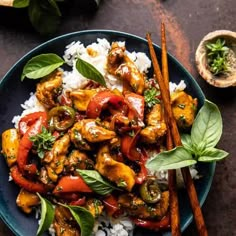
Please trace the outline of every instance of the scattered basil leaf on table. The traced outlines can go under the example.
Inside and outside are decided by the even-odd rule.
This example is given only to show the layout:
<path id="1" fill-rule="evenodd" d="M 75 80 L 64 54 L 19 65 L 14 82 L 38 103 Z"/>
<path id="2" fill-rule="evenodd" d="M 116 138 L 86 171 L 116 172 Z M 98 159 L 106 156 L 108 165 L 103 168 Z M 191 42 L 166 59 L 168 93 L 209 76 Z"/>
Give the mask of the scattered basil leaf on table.
<path id="1" fill-rule="evenodd" d="M 14 0 L 13 3 L 13 7 L 18 8 L 24 8 L 29 6 L 29 4 L 30 0 Z"/>
<path id="2" fill-rule="evenodd" d="M 21 76 L 21 80 L 22 82 L 25 78 L 26 77 L 30 79 L 38 79 L 43 77 L 49 74 L 59 67 L 64 64 L 64 60 L 60 57 L 58 55 L 51 53 L 47 53 L 49 54 L 41 54 L 37 56 L 34 57 L 27 62 L 23 69 L 23 71 Z"/>
<path id="3" fill-rule="evenodd" d="M 106 84 L 103 76 L 94 66 L 89 63 L 85 61 L 80 58 L 78 58 L 76 62 L 76 68 L 80 74 L 81 74 L 85 77 L 99 83 L 104 86 L 106 87 Z"/>
<path id="4" fill-rule="evenodd" d="M 61 15 L 59 8 L 55 0 L 30 0 L 30 2 L 28 8 L 28 12 L 30 21 L 33 26 L 40 34 L 45 35 L 49 35 L 54 33 L 57 29 L 60 23 L 60 19 Z"/>
<path id="5" fill-rule="evenodd" d="M 44 198 L 39 194 L 37 193 L 41 201 L 41 218 L 39 227 L 37 231 L 37 236 L 39 236 L 43 234 L 46 230 L 48 230 L 53 221 L 54 217 L 54 213 L 55 213 L 52 203 L 48 201 L 48 200 Z"/>
<path id="6" fill-rule="evenodd" d="M 86 183 L 92 190 L 98 194 L 102 195 L 106 195 L 110 193 L 114 190 L 118 190 L 119 189 L 115 187 L 108 182 L 109 181 L 104 180 L 102 176 L 97 171 L 93 170 L 81 170 L 77 169 L 77 171 Z"/>
<path id="7" fill-rule="evenodd" d="M 217 105 L 207 100 L 205 100 L 204 104 L 199 111 L 195 119 L 191 129 L 191 134 L 181 134 L 182 142 L 183 146 L 175 148 L 169 151 L 165 151 L 160 153 L 156 156 L 146 162 L 146 167 L 150 170 L 154 171 L 172 169 L 176 169 L 192 165 L 198 162 L 209 162 L 218 161 L 223 159 L 229 155 L 226 151 L 215 148 L 221 137 L 223 128 L 222 119 L 220 112 Z"/>
<path id="8" fill-rule="evenodd" d="M 72 215 L 78 224 L 79 224 L 81 232 L 81 236 L 88 236 L 92 234 L 94 223 L 95 221 L 93 216 L 89 211 L 82 207 L 78 206 L 70 206 L 62 204 L 59 204 L 69 209 Z"/>

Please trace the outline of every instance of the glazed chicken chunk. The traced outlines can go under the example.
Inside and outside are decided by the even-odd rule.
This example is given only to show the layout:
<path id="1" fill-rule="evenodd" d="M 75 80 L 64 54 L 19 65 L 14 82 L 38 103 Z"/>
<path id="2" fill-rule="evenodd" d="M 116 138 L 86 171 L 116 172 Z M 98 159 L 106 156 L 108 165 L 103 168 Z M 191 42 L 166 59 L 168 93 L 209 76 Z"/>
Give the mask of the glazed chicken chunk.
<path id="1" fill-rule="evenodd" d="M 190 127 L 193 123 L 195 116 L 197 104 L 197 99 L 194 99 L 184 91 L 179 91 L 181 92 L 176 92 L 171 95 L 172 108 L 173 114 L 176 120 L 179 127 L 182 128 L 186 128 Z"/>
<path id="2" fill-rule="evenodd" d="M 36 92 L 36 96 L 39 101 L 45 106 L 45 108 L 49 109 L 57 105 L 57 98 L 60 93 L 62 85 L 62 72 L 56 70 L 49 75 L 44 78 L 41 82 L 37 84 Z"/>
<path id="3" fill-rule="evenodd" d="M 120 46 L 116 41 L 115 43 L 113 43 L 109 52 L 107 64 L 108 72 L 116 76 L 124 81 L 128 82 L 129 86 L 130 85 L 134 92 L 139 93 L 137 94 L 142 94 L 144 89 L 145 84 L 145 80 L 143 74 L 139 71 L 134 63 L 127 55 L 125 51 L 125 47 L 124 46 Z"/>
<path id="4" fill-rule="evenodd" d="M 161 137 L 166 133 L 166 124 L 165 124 L 162 112 L 162 108 L 160 104 L 155 104 L 150 112 L 150 113 L 147 114 L 146 119 L 146 125 L 147 125 L 140 133 L 142 140 L 147 143 L 155 143 Z"/>

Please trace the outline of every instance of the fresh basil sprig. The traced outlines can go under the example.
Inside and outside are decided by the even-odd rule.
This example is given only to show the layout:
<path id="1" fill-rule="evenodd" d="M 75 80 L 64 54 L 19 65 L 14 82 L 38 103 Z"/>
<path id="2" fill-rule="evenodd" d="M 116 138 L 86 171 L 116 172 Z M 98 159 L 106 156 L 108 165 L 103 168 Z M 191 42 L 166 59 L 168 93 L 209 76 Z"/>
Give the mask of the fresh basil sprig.
<path id="1" fill-rule="evenodd" d="M 81 236 L 87 236 L 92 234 L 93 228 L 95 221 L 93 216 L 89 211 L 82 207 L 78 206 L 70 206 L 63 204 L 59 204 L 69 209 L 72 215 L 78 224 L 79 224 L 81 232 Z"/>
<path id="2" fill-rule="evenodd" d="M 94 66 L 89 63 L 85 61 L 80 58 L 78 58 L 76 62 L 76 68 L 80 74 L 81 74 L 85 77 L 89 79 L 93 80 L 99 83 L 104 86 L 106 86 L 106 84 L 103 76 Z"/>
<path id="3" fill-rule="evenodd" d="M 104 180 L 102 176 L 97 171 L 93 170 L 83 170 L 77 169 L 77 171 L 86 183 L 92 190 L 98 194 L 102 195 L 106 195 L 110 193 L 114 190 L 119 190 L 119 189 L 110 184 L 108 181 Z"/>
<path id="4" fill-rule="evenodd" d="M 52 223 L 54 218 L 54 214 L 55 212 L 52 203 L 50 202 L 46 199 L 41 196 L 37 193 L 41 201 L 41 217 L 40 224 L 37 231 L 37 236 L 39 236 L 43 234 L 46 230 L 48 230 Z"/>
<path id="5" fill-rule="evenodd" d="M 59 67 L 65 63 L 63 59 L 57 55 L 52 53 L 47 53 L 49 54 L 41 54 L 37 56 L 34 57 L 27 62 L 23 69 L 23 71 L 21 76 L 21 80 L 22 82 L 25 78 L 26 77 L 30 79 L 38 79 L 43 77 L 49 74 Z"/>
<path id="6" fill-rule="evenodd" d="M 221 160 L 228 156 L 228 154 L 226 151 L 215 148 L 215 147 L 219 141 L 222 134 L 222 120 L 220 112 L 217 106 L 213 103 L 207 100 L 205 100 L 204 104 L 198 113 L 195 119 L 191 129 L 191 134 L 185 134 L 181 136 L 183 146 L 178 147 L 169 151 L 162 152 L 153 158 L 148 160 L 146 163 L 146 167 L 152 171 L 157 171 L 171 169 L 176 169 L 192 165 L 198 162 L 212 162 Z"/>

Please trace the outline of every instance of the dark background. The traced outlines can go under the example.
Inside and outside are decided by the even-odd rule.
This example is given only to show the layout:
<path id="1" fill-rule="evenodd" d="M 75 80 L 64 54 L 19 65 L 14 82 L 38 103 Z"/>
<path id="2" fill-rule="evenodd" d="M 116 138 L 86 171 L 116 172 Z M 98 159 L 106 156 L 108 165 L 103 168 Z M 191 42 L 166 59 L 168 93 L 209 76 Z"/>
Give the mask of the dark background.
<path id="1" fill-rule="evenodd" d="M 59 29 L 53 36 L 47 37 L 40 36 L 30 24 L 27 13 L 27 9 L 17 9 L 0 7 L 0 77 L 1 79 L 14 63 L 30 50 L 50 38 L 66 33 L 88 29 L 110 29 L 123 31 L 145 37 L 147 32 L 151 32 L 153 41 L 160 45 L 160 24 L 162 20 L 165 23 L 169 52 L 177 58 L 190 72 L 196 79 L 208 99 L 216 103 L 219 107 L 222 114 L 224 125 L 223 135 L 218 147 L 227 151 L 230 153 L 229 157 L 224 161 L 217 163 L 215 175 L 211 189 L 205 203 L 202 208 L 208 230 L 210 236 L 232 236 L 236 235 L 236 160 L 233 159 L 236 157 L 236 87 L 220 89 L 209 86 L 198 74 L 195 65 L 194 57 L 196 49 L 201 39 L 208 33 L 215 30 L 224 29 L 236 31 L 236 0 L 199 0 L 195 1 L 187 0 L 105 0 L 101 1 L 99 8 L 94 8 L 93 1 L 79 0 L 77 1 L 69 1 L 61 6 L 63 16 Z M 13 235 L 1 221 L 0 220 L 0 235 Z M 197 235 L 196 229 L 193 222 L 183 235 Z"/>

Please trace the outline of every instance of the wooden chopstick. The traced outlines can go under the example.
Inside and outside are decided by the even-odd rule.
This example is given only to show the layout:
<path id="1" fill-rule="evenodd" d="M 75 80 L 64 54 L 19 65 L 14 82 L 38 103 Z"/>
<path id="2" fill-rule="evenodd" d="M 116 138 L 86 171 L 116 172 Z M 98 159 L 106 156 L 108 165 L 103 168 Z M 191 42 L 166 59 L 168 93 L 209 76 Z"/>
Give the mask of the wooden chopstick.
<path id="1" fill-rule="evenodd" d="M 169 200 L 170 208 L 171 230 L 172 236 L 180 236 L 181 234 L 180 225 L 179 206 L 177 190 L 176 185 L 176 170 L 172 169 L 174 170 L 168 170 L 168 183 L 170 195 L 170 202 Z M 168 94 L 169 94 L 169 74 L 168 65 L 167 50 L 166 39 L 165 30 L 165 26 L 163 22 L 161 25 L 161 37 L 162 67 L 162 71 L 163 79 L 165 83 Z M 168 123 L 168 118 L 165 112 L 165 120 L 167 125 L 167 129 L 166 142 L 167 150 L 171 150 L 173 147 L 173 142 L 170 130 Z M 169 100 L 170 100 L 170 96 L 169 95 Z"/>
<path id="2" fill-rule="evenodd" d="M 176 122 L 173 115 L 169 97 L 170 97 L 169 93 L 167 89 L 164 81 L 161 72 L 153 45 L 151 38 L 151 36 L 148 32 L 146 36 L 147 39 L 154 70 L 155 75 L 160 88 L 163 103 L 164 103 L 165 110 L 167 117 L 168 123 L 173 141 L 175 146 L 182 146 L 181 138 L 178 129 Z M 186 167 L 181 169 L 181 171 L 185 184 L 189 197 L 191 207 L 192 207 L 193 214 L 198 232 L 200 236 L 206 236 L 208 235 L 206 227 L 199 202 L 194 184 L 188 167 Z"/>

